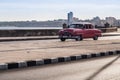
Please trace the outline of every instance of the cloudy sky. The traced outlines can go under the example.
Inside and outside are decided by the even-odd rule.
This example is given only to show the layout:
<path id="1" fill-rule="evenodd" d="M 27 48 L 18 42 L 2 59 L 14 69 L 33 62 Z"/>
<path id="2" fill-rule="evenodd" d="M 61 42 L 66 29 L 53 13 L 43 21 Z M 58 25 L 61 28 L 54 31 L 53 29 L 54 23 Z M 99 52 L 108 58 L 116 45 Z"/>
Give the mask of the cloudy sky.
<path id="1" fill-rule="evenodd" d="M 118 18 L 116 19 L 120 19 L 120 0 L 0 0 L 0 21 L 17 21 L 34 20 L 43 21 L 47 20 L 62 19 L 66 19 L 67 17 L 67 13 L 71 11 L 73 12 L 75 17 L 77 17 L 81 19 L 90 19 L 96 16 L 98 16 L 102 19 L 103 19 L 107 16 L 112 16 Z"/>

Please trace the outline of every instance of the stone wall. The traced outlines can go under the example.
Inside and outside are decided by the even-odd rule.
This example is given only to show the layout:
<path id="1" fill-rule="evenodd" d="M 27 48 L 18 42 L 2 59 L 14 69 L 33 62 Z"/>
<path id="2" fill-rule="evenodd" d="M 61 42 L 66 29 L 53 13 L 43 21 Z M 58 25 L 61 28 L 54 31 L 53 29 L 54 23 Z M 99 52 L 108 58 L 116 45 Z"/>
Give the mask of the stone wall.
<path id="1" fill-rule="evenodd" d="M 0 37 L 16 37 L 29 36 L 56 36 L 58 33 L 59 29 L 49 29 L 45 30 L 0 30 Z M 115 28 L 98 28 L 103 32 L 113 32 L 117 31 L 117 28 L 113 27 Z"/>
<path id="2" fill-rule="evenodd" d="M 15 37 L 28 36 L 53 36 L 57 35 L 57 34 L 59 30 L 57 29 L 53 30 L 55 29 L 50 30 L 52 29 L 48 30 L 0 30 L 0 37 Z"/>
<path id="3" fill-rule="evenodd" d="M 116 32 L 117 31 L 117 27 L 113 27 L 111 28 L 99 28 L 103 33 L 110 32 Z"/>

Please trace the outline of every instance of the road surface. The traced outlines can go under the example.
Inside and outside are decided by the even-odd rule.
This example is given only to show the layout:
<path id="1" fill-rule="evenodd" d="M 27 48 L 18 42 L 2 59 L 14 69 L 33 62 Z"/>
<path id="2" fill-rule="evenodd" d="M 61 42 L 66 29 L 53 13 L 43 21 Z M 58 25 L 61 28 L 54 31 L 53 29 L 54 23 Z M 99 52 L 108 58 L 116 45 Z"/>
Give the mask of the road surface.
<path id="1" fill-rule="evenodd" d="M 57 39 L 58 40 L 41 40 L 27 41 L 23 41 L 7 42 L 0 42 L 0 63 L 13 62 L 21 61 L 32 60 L 38 59 L 53 58 L 65 56 L 70 56 L 74 55 L 87 54 L 95 53 L 108 51 L 111 50 L 120 50 L 120 36 L 116 36 L 110 37 L 110 36 L 108 37 L 101 37 L 99 40 L 95 41 L 91 39 L 86 39 L 82 41 L 68 40 L 64 42 L 61 42 L 61 41 Z"/>
<path id="2" fill-rule="evenodd" d="M 116 56 L 114 56 L 99 58 L 86 60 L 70 62 L 57 64 L 51 65 L 41 66 L 28 68 L 12 70 L 5 71 L 1 71 L 0 74 L 0 80 L 120 80 L 120 55 Z"/>

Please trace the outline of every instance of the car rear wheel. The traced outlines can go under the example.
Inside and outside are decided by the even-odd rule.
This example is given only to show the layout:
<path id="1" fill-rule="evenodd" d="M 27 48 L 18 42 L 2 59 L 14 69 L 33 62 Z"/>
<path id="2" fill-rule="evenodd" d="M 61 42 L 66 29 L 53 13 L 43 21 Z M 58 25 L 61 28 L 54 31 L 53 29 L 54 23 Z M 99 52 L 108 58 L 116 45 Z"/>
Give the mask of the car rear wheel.
<path id="1" fill-rule="evenodd" d="M 94 40 L 98 40 L 98 36 L 94 36 L 93 39 Z"/>
<path id="2" fill-rule="evenodd" d="M 61 41 L 65 41 L 67 39 L 64 38 L 60 38 Z"/>
<path id="3" fill-rule="evenodd" d="M 83 40 L 82 36 L 79 36 L 74 40 L 79 41 Z"/>

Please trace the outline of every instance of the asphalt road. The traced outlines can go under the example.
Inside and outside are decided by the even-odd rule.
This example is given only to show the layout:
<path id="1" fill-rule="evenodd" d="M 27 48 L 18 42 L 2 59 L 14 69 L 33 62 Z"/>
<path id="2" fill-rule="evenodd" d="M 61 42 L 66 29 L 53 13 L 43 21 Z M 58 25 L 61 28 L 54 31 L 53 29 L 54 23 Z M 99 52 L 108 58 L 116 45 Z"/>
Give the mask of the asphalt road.
<path id="1" fill-rule="evenodd" d="M 21 61 L 32 60 L 38 59 L 53 58 L 65 56 L 70 56 L 74 55 L 87 54 L 95 53 L 108 51 L 111 50 L 119 50 L 120 48 L 120 36 L 114 36 L 110 37 L 111 36 L 107 37 L 100 37 L 99 40 L 95 41 L 91 39 L 86 39 L 82 41 L 68 40 L 64 42 L 62 42 L 59 40 L 58 39 L 54 40 L 40 40 L 26 41 L 22 41 L 6 42 L 0 42 L 0 63 L 13 62 Z"/>
<path id="2" fill-rule="evenodd" d="M 106 57 L 93 59 L 78 61 L 70 62 L 57 64 L 51 65 L 41 66 L 28 68 L 12 70 L 5 71 L 1 71 L 0 74 L 0 80 L 120 80 L 120 57 L 119 55 L 117 56 Z"/>

